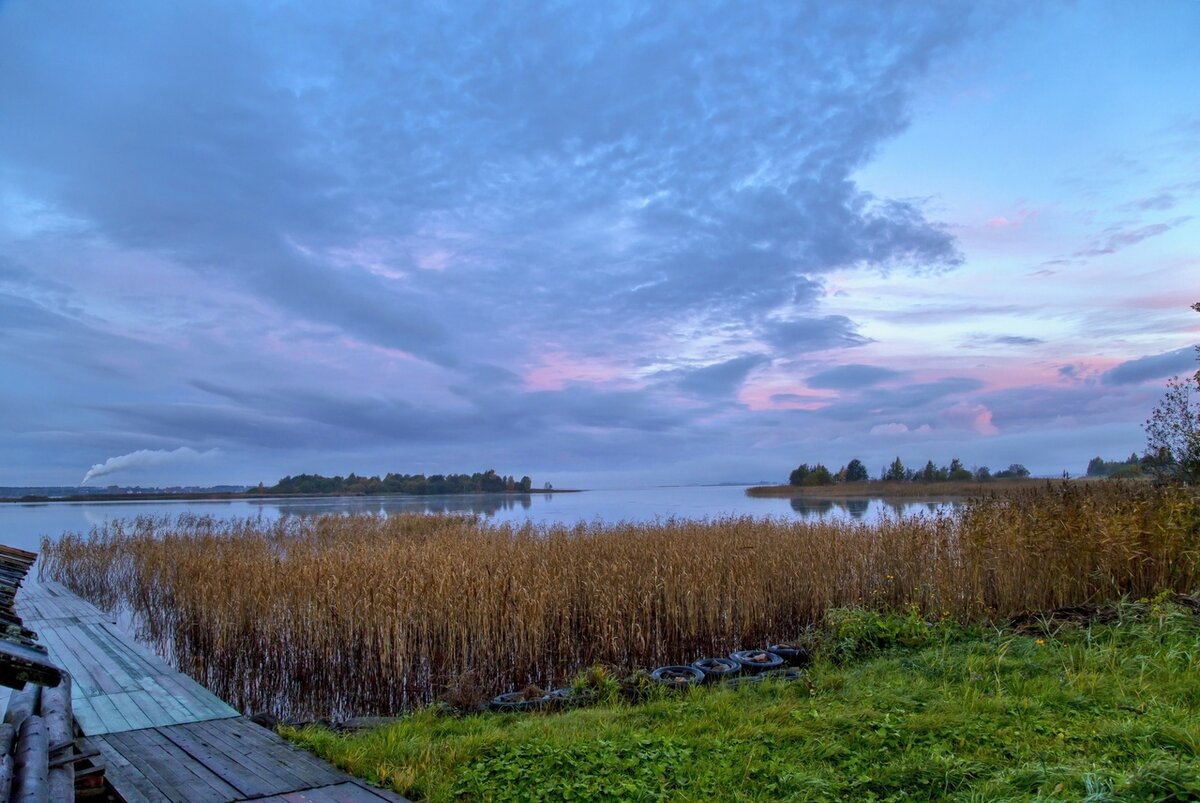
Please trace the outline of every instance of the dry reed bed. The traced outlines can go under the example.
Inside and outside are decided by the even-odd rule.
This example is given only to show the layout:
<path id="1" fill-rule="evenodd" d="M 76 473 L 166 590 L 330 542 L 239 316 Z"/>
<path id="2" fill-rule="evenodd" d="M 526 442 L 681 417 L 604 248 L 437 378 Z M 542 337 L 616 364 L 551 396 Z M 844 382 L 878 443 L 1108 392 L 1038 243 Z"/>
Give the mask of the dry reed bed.
<path id="1" fill-rule="evenodd" d="M 334 515 L 267 522 L 191 516 L 128 520 L 44 543 L 44 571 L 104 608 L 130 607 L 146 637 L 187 672 L 242 709 L 267 709 L 296 716 L 383 713 L 431 700 L 466 673 L 477 673 L 493 691 L 530 682 L 556 684 L 594 662 L 650 667 L 792 636 L 836 606 L 892 608 L 915 604 L 929 615 L 975 620 L 1165 589 L 1191 591 L 1199 587 L 1200 505 L 1186 492 L 1134 483 L 1081 486 L 1055 484 L 1011 495 L 974 499 L 961 510 L 933 517 L 892 518 L 875 525 L 842 522 L 812 523 L 747 518 L 565 527 L 491 525 L 463 516 Z"/>

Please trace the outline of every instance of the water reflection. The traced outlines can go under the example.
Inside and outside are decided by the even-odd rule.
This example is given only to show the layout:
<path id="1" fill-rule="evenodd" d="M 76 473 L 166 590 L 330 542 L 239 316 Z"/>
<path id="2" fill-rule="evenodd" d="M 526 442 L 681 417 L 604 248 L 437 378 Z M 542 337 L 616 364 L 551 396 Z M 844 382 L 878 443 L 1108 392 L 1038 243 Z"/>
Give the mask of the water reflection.
<path id="1" fill-rule="evenodd" d="M 787 500 L 792 511 L 804 520 L 827 520 L 846 519 L 858 521 L 876 521 L 884 517 L 898 517 L 922 514 L 932 516 L 958 507 L 962 501 L 948 500 L 931 501 L 896 498 L 864 498 L 830 499 L 807 497 L 798 497 Z"/>
<path id="2" fill-rule="evenodd" d="M 502 512 L 527 511 L 533 506 L 531 494 L 479 494 L 447 496 L 382 496 L 339 498 L 303 498 L 264 500 L 258 504 L 263 508 L 273 508 L 273 518 L 284 515 L 309 516 L 330 513 L 362 513 L 384 515 L 411 513 L 435 514 L 440 513 L 469 514 L 491 518 Z M 554 495 L 546 494 L 547 502 Z"/>
<path id="3" fill-rule="evenodd" d="M 0 542 L 24 549 L 37 550 L 42 536 L 56 537 L 67 531 L 85 532 L 115 518 L 129 519 L 144 515 L 173 517 L 185 512 L 220 517 L 250 517 L 273 521 L 282 516 L 356 512 L 391 514 L 406 512 L 474 514 L 496 523 L 576 524 L 581 521 L 620 522 L 653 522 L 670 518 L 697 519 L 730 516 L 779 517 L 817 521 L 843 520 L 869 523 L 894 515 L 935 514 L 953 503 L 947 501 L 807 498 L 757 498 L 746 496 L 745 486 L 689 486 L 677 487 L 593 490 L 582 493 L 483 494 L 460 496 L 334 497 L 215 500 L 79 502 L 75 503 L 0 504 Z"/>

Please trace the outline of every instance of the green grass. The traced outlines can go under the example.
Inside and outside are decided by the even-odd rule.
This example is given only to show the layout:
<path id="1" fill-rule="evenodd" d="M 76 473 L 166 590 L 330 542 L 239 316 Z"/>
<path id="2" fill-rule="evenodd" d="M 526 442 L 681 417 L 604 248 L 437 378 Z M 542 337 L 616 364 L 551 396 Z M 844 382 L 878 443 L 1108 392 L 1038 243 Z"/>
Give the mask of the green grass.
<path id="1" fill-rule="evenodd" d="M 1115 622 L 1073 626 L 1046 620 L 1035 633 L 961 627 L 948 622 L 927 625 L 916 616 L 885 616 L 859 611 L 834 612 L 819 637 L 820 653 L 804 682 L 659 695 L 638 705 L 616 701 L 555 714 L 491 714 L 454 718 L 426 709 L 385 728 L 344 736 L 317 728 L 286 731 L 287 736 L 352 772 L 418 800 L 636 800 L 1192 800 L 1200 797 L 1200 622 L 1188 609 L 1162 601 L 1117 606 Z"/>

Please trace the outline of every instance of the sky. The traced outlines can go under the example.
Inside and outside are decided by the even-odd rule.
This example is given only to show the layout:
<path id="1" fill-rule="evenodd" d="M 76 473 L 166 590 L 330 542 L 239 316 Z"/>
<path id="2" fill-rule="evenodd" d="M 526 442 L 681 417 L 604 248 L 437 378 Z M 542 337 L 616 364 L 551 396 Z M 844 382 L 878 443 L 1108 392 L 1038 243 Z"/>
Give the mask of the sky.
<path id="1" fill-rule="evenodd" d="M 576 488 L 778 479 L 802 461 L 837 467 L 858 456 L 874 474 L 894 458 L 1001 468 L 1018 461 L 1040 475 L 1081 474 L 1091 457 L 1122 458 L 1144 446 L 1142 427 L 1169 376 L 1195 370 L 1200 287 L 1200 4 L 1194 2 L 958 3 L 260 3 L 117 3 L 3 1 L 0 13 L 0 485 L 271 483 L 287 474 L 499 472 Z"/>

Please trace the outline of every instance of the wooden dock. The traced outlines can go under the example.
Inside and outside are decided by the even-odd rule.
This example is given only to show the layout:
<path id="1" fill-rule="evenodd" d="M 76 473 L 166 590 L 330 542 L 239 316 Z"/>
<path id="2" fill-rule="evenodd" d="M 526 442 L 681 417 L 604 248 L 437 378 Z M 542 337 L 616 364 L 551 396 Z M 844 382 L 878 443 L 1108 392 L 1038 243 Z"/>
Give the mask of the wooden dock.
<path id="1" fill-rule="evenodd" d="M 195 681 L 170 667 L 127 635 L 107 615 L 60 584 L 29 581 L 18 593 L 15 607 L 28 627 L 37 632 L 51 659 L 71 674 L 75 721 L 84 736 L 83 748 L 97 750 L 104 759 L 106 780 L 120 798 L 131 803 L 167 801 L 198 803 L 248 800 L 355 803 L 406 802 L 404 798 L 359 781 L 247 719 Z"/>

